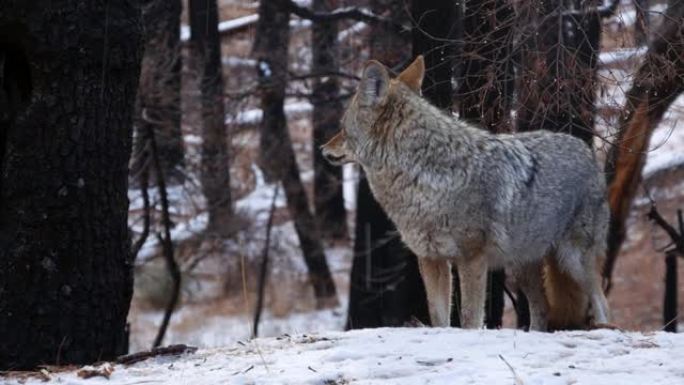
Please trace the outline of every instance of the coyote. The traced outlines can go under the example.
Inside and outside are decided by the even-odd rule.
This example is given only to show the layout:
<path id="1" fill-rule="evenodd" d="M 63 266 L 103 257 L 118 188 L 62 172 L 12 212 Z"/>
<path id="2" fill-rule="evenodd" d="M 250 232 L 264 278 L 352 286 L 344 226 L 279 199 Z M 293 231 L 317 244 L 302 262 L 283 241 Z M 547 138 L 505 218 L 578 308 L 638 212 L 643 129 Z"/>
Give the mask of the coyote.
<path id="1" fill-rule="evenodd" d="M 364 169 L 373 194 L 396 226 L 405 244 L 417 255 L 427 294 L 432 326 L 449 326 L 452 288 L 451 263 L 455 263 L 460 277 L 462 325 L 466 328 L 481 328 L 483 324 L 487 270 L 504 266 L 527 297 L 530 305 L 531 331 L 585 323 L 590 310 L 595 324 L 609 323 L 609 310 L 600 282 L 598 269 L 605 251 L 609 214 L 605 193 L 605 184 L 591 149 L 581 141 L 569 135 L 544 131 L 495 135 L 449 115 L 422 98 L 420 92 L 425 70 L 423 58 L 419 57 L 395 79 L 391 79 L 387 69 L 377 61 L 368 61 L 357 90 L 342 118 L 341 131 L 322 147 L 323 156 L 334 164 L 357 163 Z"/>

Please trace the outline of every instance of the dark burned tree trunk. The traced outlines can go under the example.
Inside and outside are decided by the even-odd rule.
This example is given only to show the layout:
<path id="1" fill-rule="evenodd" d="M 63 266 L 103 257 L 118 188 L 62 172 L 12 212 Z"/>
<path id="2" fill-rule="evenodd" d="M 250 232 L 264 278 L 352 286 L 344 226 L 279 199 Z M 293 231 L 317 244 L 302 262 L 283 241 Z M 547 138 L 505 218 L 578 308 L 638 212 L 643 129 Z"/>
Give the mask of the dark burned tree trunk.
<path id="1" fill-rule="evenodd" d="M 606 263 L 603 274 L 610 287 L 610 281 L 618 253 L 625 237 L 626 222 L 637 189 L 641 181 L 642 170 L 646 159 L 651 135 L 670 105 L 684 90 L 684 13 L 684 1 L 671 1 L 664 19 L 664 23 L 651 41 L 646 56 L 634 77 L 632 87 L 627 93 L 619 129 L 614 145 L 610 147 L 605 167 L 611 215 Z"/>
<path id="2" fill-rule="evenodd" d="M 450 112 L 453 104 L 453 90 L 452 86 L 453 68 L 453 59 L 455 51 L 455 39 L 461 31 L 456 28 L 462 24 L 456 21 L 461 15 L 461 5 L 439 0 L 426 1 L 414 0 L 411 4 L 411 14 L 414 25 L 412 31 L 412 49 L 414 57 L 422 54 L 425 59 L 426 72 L 422 87 L 422 93 L 425 98 L 435 105 Z M 452 266 L 453 274 L 453 305 L 451 317 L 451 326 L 460 326 L 460 286 L 458 273 L 456 266 Z"/>
<path id="3" fill-rule="evenodd" d="M 521 8 L 519 22 L 520 40 L 522 44 L 517 83 L 517 131 L 528 131 L 544 129 L 551 131 L 569 133 L 593 147 L 593 131 L 595 111 L 595 92 L 597 81 L 597 61 L 600 38 L 600 15 L 593 1 L 567 0 L 541 1 L 536 0 L 528 2 Z M 518 309 L 518 327 L 528 327 L 529 317 L 525 296 L 519 292 Z"/>
<path id="4" fill-rule="evenodd" d="M 218 9 L 216 0 L 190 0 L 189 9 L 191 32 L 191 42 L 201 65 L 201 79 L 200 83 L 202 116 L 201 179 L 203 191 L 206 199 L 209 216 L 208 232 L 212 234 L 227 235 L 231 234 L 230 222 L 233 213 L 230 186 L 229 158 L 228 149 L 229 139 L 226 131 L 224 107 L 220 36 L 218 30 Z"/>
<path id="5" fill-rule="evenodd" d="M 0 167 L 0 369 L 31 368 L 42 364 L 89 363 L 100 360 L 110 360 L 127 351 L 126 319 L 132 292 L 132 270 L 127 225 L 127 179 L 131 142 L 131 121 L 140 65 L 141 33 L 139 11 L 134 2 L 62 2 L 58 8 L 49 1 L 8 1 L 4 1 L 0 13 L 0 62 L 4 62 L 0 84 L 0 129 L 2 133 Z"/>
<path id="6" fill-rule="evenodd" d="M 264 172 L 281 183 L 285 192 L 289 212 L 293 220 L 319 309 L 337 303 L 336 290 L 316 225 L 308 203 L 306 192 L 303 186 L 288 130 L 284 109 L 284 104 L 287 79 L 289 32 L 289 13 L 286 0 L 261 1 L 259 8 L 259 21 L 257 25 L 257 34 L 253 53 L 258 63 L 258 71 L 263 119 L 260 128 L 261 139 L 262 165 Z"/>
<path id="7" fill-rule="evenodd" d="M 680 257 L 679 253 L 675 251 L 671 251 L 666 254 L 665 263 L 665 280 L 664 278 L 665 293 L 663 301 L 663 331 L 676 333 L 678 328 L 678 276 L 677 267 L 678 263 L 677 258 Z"/>
<path id="8" fill-rule="evenodd" d="M 434 0 L 426 1 L 415 0 L 410 3 L 413 22 L 412 37 L 412 51 L 414 57 L 423 54 L 425 61 L 426 72 L 422 88 L 423 96 L 433 104 L 450 112 L 453 102 L 453 91 L 451 82 L 453 73 L 454 40 L 456 36 L 456 21 L 457 5 L 449 1 Z"/>
<path id="9" fill-rule="evenodd" d="M 416 256 L 409 251 L 401 241 L 394 226 L 372 195 L 366 178 L 361 171 L 358 190 L 354 248 L 354 257 L 351 275 L 350 293 L 347 329 L 388 326 L 401 326 L 415 318 L 424 323 L 429 323 L 425 290 L 419 272 Z M 400 68 L 408 64 L 410 59 L 406 48 L 410 43 L 410 35 L 406 34 L 401 35 L 378 26 L 373 26 L 371 33 L 371 57 L 395 68 Z M 375 0 L 370 3 L 375 14 L 387 16 L 398 23 L 408 24 L 408 17 L 403 2 L 388 0 Z"/>
<path id="10" fill-rule="evenodd" d="M 600 39 L 600 17 L 598 12 L 588 10 L 594 5 L 591 1 L 574 1 L 565 0 L 543 1 L 536 0 L 528 2 L 522 7 L 520 20 L 521 40 L 523 45 L 518 83 L 517 126 L 518 131 L 530 131 L 540 129 L 568 133 L 585 141 L 588 145 L 592 146 L 595 109 L 594 105 L 597 70 L 597 57 Z M 573 14 L 567 11 L 578 11 Z"/>
<path id="11" fill-rule="evenodd" d="M 460 117 L 495 133 L 511 132 L 510 116 L 512 95 L 514 86 L 512 51 L 514 14 L 509 0 L 478 0 L 465 2 L 463 17 L 463 46 L 461 55 L 460 74 L 457 79 L 459 86 L 457 97 L 459 107 Z"/>
<path id="12" fill-rule="evenodd" d="M 155 130 L 159 154 L 167 184 L 177 184 L 183 182 L 184 155 L 181 129 L 180 98 L 181 83 L 180 20 L 182 5 L 180 0 L 150 0 L 145 2 L 143 9 L 143 20 L 145 32 L 145 53 L 143 57 L 138 95 L 139 110 L 135 113 L 142 115 L 137 120 L 140 126 L 136 134 L 135 151 L 131 174 L 138 175 L 149 161 L 149 154 L 144 145 L 148 124 Z"/>
<path id="13" fill-rule="evenodd" d="M 343 109 L 339 94 L 339 84 L 338 77 L 333 75 L 323 76 L 323 74 L 333 74 L 339 72 L 337 34 L 338 30 L 336 22 L 314 22 L 312 29 L 313 62 L 312 73 L 322 75 L 314 79 L 312 100 L 313 107 L 314 203 L 317 225 L 325 239 L 347 238 L 346 214 L 342 190 L 342 168 L 332 165 L 323 158 L 319 146 L 328 141 L 339 129 L 339 123 Z M 313 0 L 313 10 L 319 12 L 326 12 L 337 8 L 338 0 Z"/>
<path id="14" fill-rule="evenodd" d="M 463 15 L 463 46 L 461 56 L 458 96 L 460 117 L 495 133 L 511 132 L 510 118 L 512 93 L 514 86 L 513 76 L 512 43 L 513 39 L 512 28 L 514 14 L 509 0 L 481 0 L 465 2 Z M 503 269 L 489 272 L 487 288 L 486 315 L 486 327 L 491 328 L 501 328 L 503 318 L 505 273 Z"/>
<path id="15" fill-rule="evenodd" d="M 635 41 L 635 46 L 640 46 L 646 44 L 648 41 L 650 21 L 649 16 L 648 10 L 649 6 L 649 0 L 634 0 L 634 4 L 636 9 L 636 18 L 634 27 Z"/>
<path id="16" fill-rule="evenodd" d="M 259 151 L 257 161 L 267 181 L 274 181 L 279 179 L 275 173 L 282 164 L 279 156 L 274 156 L 282 144 L 278 141 L 277 132 L 285 132 L 286 117 L 280 107 L 284 102 L 284 96 L 287 80 L 287 58 L 289 43 L 289 27 L 290 13 L 285 11 L 285 0 L 275 0 L 259 3 L 259 17 L 253 50 L 253 54 L 259 62 L 258 72 L 260 81 L 271 90 L 272 100 L 265 104 L 270 110 L 264 109 L 262 122 L 259 128 Z M 279 59 L 284 62 L 275 62 L 265 59 Z M 281 96 L 275 92 L 283 89 Z M 283 126 L 275 130 L 271 128 Z M 272 66 L 282 66 L 276 69 Z"/>

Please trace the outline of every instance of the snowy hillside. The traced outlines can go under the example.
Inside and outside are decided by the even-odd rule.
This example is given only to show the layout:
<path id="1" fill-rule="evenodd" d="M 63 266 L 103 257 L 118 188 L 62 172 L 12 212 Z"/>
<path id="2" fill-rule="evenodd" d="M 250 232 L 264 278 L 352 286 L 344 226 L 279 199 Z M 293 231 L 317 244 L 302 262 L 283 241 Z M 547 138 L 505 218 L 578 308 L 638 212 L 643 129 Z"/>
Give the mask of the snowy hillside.
<path id="1" fill-rule="evenodd" d="M 394 329 L 387 328 L 270 338 L 241 342 L 225 348 L 202 350 L 179 357 L 157 357 L 129 366 L 115 365 L 109 379 L 101 377 L 82 379 L 76 375 L 76 371 L 56 374 L 49 373 L 42 378 L 30 378 L 26 383 L 40 383 L 49 377 L 50 382 L 68 384 L 271 384 L 403 384 L 407 385 L 430 384 L 564 384 L 602 385 L 619 384 L 684 384 L 684 366 L 680 363 L 684 350 L 684 335 L 659 332 L 647 334 L 602 330 L 587 332 L 566 332 L 551 334 L 529 333 L 508 329 L 493 331 L 466 331 L 458 329 L 432 329 L 428 328 Z"/>

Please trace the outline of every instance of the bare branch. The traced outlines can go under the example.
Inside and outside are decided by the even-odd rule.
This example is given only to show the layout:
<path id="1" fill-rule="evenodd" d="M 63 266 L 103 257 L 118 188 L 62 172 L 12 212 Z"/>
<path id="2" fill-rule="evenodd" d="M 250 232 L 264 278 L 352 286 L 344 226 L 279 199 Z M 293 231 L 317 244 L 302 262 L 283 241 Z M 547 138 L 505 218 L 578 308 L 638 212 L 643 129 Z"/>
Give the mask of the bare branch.
<path id="1" fill-rule="evenodd" d="M 279 191 L 279 184 L 276 184 L 273 195 L 266 230 L 266 237 L 262 255 L 262 259 L 259 276 L 258 289 L 257 303 L 254 316 L 252 339 L 258 337 L 258 327 L 262 312 L 265 288 L 267 275 L 271 233 L 276 207 L 277 198 Z"/>
<path id="2" fill-rule="evenodd" d="M 161 324 L 153 344 L 155 348 L 161 345 L 172 314 L 177 304 L 179 297 L 181 281 L 181 276 L 179 267 L 174 257 L 174 250 L 170 232 L 172 225 L 170 218 L 168 198 L 165 181 L 156 142 L 154 130 L 149 124 L 147 127 L 147 139 L 149 143 L 159 191 L 162 209 L 162 219 L 164 236 L 158 233 L 157 235 L 159 242 L 163 247 L 163 254 L 170 274 L 173 282 L 172 292 Z"/>
<path id="3" fill-rule="evenodd" d="M 140 175 L 140 188 L 143 201 L 143 229 L 141 234 L 132 249 L 131 259 L 134 261 L 145 243 L 149 235 L 150 225 L 150 218 L 151 214 L 149 196 L 148 188 L 149 182 L 149 170 L 146 165 Z"/>
<path id="4" fill-rule="evenodd" d="M 116 361 L 117 364 L 130 365 L 150 358 L 159 356 L 178 355 L 188 353 L 193 353 L 197 351 L 197 347 L 189 346 L 182 344 L 172 345 L 165 347 L 155 347 L 149 351 L 139 352 L 119 357 Z"/>
<path id="5" fill-rule="evenodd" d="M 673 242 L 675 246 L 680 253 L 684 253 L 684 237 L 678 233 L 676 229 L 665 220 L 658 211 L 655 204 L 652 204 L 649 212 L 647 215 L 648 218 L 652 220 L 658 225 L 666 232 Z"/>

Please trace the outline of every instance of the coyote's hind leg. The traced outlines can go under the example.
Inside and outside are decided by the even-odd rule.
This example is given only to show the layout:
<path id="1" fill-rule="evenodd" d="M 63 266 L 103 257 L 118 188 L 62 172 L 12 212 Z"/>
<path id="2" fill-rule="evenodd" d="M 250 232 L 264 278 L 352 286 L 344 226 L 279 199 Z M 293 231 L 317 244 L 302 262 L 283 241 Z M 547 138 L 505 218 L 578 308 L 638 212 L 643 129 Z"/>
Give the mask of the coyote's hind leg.
<path id="1" fill-rule="evenodd" d="M 544 290 L 543 279 L 543 262 L 529 264 L 514 269 L 513 274 L 518 285 L 528 299 L 530 314 L 530 330 L 539 331 L 547 331 L 548 323 L 548 305 Z"/>

